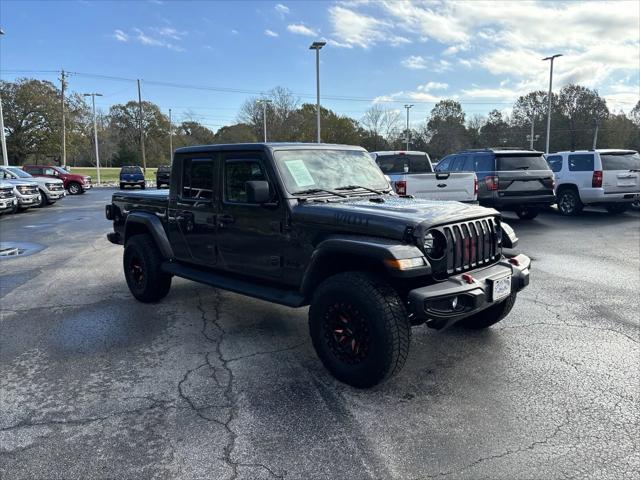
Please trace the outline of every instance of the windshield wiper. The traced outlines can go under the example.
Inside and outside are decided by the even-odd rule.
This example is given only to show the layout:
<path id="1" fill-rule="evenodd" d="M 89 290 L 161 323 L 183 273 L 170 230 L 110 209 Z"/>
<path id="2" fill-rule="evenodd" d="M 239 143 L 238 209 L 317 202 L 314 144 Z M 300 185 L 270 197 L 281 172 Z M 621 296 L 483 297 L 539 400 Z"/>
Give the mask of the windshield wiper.
<path id="1" fill-rule="evenodd" d="M 358 185 L 346 185 L 348 186 L 343 186 L 335 188 L 335 190 L 349 190 L 362 189 L 375 193 L 379 195 L 383 194 L 384 192 L 370 188 Z"/>
<path id="2" fill-rule="evenodd" d="M 341 193 L 326 189 L 318 188 L 312 188 L 310 189 L 293 192 L 293 195 L 305 195 L 309 194 L 322 193 L 322 192 L 337 196 L 344 198 L 348 198 L 348 196 Z"/>

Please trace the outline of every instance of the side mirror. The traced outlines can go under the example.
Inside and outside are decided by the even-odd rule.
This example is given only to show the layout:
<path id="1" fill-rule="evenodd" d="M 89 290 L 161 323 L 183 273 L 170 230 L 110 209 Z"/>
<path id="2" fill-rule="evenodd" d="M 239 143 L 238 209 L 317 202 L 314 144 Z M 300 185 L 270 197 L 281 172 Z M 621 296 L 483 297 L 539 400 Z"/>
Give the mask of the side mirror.
<path id="1" fill-rule="evenodd" d="M 246 185 L 247 202 L 254 204 L 264 204 L 270 201 L 271 195 L 268 181 L 248 181 L 244 184 Z"/>

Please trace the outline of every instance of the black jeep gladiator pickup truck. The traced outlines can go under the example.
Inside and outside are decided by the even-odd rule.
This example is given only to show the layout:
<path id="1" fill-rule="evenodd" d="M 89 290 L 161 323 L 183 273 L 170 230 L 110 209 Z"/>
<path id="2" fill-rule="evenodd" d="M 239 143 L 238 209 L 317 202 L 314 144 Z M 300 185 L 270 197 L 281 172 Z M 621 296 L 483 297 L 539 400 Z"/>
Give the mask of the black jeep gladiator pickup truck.
<path id="1" fill-rule="evenodd" d="M 309 328 L 314 348 L 326 368 L 338 379 L 356 387 L 370 387 L 400 371 L 408 355 L 412 325 L 423 324 L 438 330 L 456 324 L 473 329 L 489 327 L 504 318 L 513 307 L 517 293 L 529 283 L 530 259 L 523 254 L 505 257 L 501 248 L 513 248 L 518 239 L 494 209 L 454 202 L 428 201 L 394 195 L 384 174 L 361 147 L 319 144 L 266 144 L 192 146 L 175 150 L 169 191 L 113 193 L 112 203 L 106 206 L 106 217 L 113 222 L 114 231 L 107 235 L 112 243 L 124 245 L 124 274 L 133 297 L 143 302 L 157 302 L 168 294 L 173 275 L 294 308 L 309 305 Z"/>

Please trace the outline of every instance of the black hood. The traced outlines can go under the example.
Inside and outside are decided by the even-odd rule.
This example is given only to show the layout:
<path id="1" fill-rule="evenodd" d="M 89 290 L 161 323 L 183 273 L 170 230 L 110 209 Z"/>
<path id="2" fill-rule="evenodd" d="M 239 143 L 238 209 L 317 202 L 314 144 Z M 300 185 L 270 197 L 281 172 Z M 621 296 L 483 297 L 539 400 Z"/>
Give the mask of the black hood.
<path id="1" fill-rule="evenodd" d="M 421 224 L 426 227 L 496 215 L 499 213 L 493 209 L 451 201 L 438 201 L 385 196 L 383 197 L 361 197 L 329 202 L 298 202 L 292 209 L 293 221 L 305 224 L 327 225 L 340 230 L 402 239 L 408 227 L 415 227 Z M 376 201 L 382 198 L 384 202 Z"/>

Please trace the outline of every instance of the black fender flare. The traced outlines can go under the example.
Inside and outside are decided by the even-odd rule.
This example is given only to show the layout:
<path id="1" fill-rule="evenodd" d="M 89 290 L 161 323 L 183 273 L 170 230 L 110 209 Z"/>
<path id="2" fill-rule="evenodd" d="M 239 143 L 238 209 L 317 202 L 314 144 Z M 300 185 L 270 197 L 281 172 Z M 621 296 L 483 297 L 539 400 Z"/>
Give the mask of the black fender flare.
<path id="1" fill-rule="evenodd" d="M 130 212 L 126 218 L 124 232 L 124 244 L 131 237 L 136 225 L 142 225 L 147 230 L 154 240 L 162 255 L 166 259 L 174 259 L 174 253 L 161 220 L 157 215 L 147 212 Z"/>
<path id="2" fill-rule="evenodd" d="M 300 291 L 306 296 L 310 296 L 312 290 L 323 270 L 323 261 L 335 254 L 356 256 L 369 259 L 386 269 L 390 275 L 397 277 L 410 277 L 431 274 L 431 266 L 427 263 L 424 267 L 414 268 L 409 271 L 394 270 L 388 267 L 385 260 L 398 260 L 419 257 L 423 257 L 423 253 L 417 246 L 408 244 L 395 240 L 381 238 L 350 235 L 341 235 L 339 236 L 330 236 L 318 244 L 313 252 L 309 263 L 303 276 Z"/>

